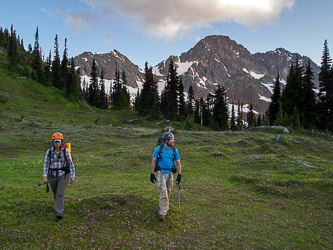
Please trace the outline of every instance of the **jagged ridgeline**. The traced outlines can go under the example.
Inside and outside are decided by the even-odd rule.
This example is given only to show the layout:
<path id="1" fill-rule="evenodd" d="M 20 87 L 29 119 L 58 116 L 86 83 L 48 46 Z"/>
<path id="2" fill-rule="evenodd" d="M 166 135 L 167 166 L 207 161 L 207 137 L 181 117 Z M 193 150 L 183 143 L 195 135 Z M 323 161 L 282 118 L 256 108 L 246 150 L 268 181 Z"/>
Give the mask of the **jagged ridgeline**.
<path id="1" fill-rule="evenodd" d="M 252 101 L 255 110 L 259 113 L 263 114 L 268 108 L 278 70 L 279 70 L 282 84 L 286 84 L 288 74 L 292 63 L 298 58 L 301 66 L 306 66 L 309 61 L 314 73 L 314 80 L 315 86 L 318 86 L 318 75 L 320 68 L 308 57 L 293 53 L 281 48 L 269 52 L 252 54 L 243 46 L 232 40 L 226 36 L 215 36 L 207 37 L 198 42 L 194 47 L 179 56 L 172 56 L 157 65 L 153 69 L 153 73 L 157 83 L 160 95 L 166 83 L 170 62 L 172 59 L 177 70 L 177 74 L 182 77 L 185 92 L 188 92 L 190 86 L 193 85 L 194 95 L 197 98 L 206 98 L 209 93 L 214 93 L 218 84 L 225 88 L 229 103 L 233 103 L 237 105 L 238 100 L 248 107 Z M 80 72 L 82 76 L 86 76 L 88 82 L 91 75 L 91 66 L 94 58 L 97 63 L 97 74 L 100 74 L 103 68 L 104 74 L 104 78 L 111 81 L 104 84 L 108 89 L 115 76 L 116 68 L 126 71 L 128 89 L 133 99 L 137 92 L 137 88 L 142 87 L 144 80 L 144 70 L 134 64 L 125 56 L 116 50 L 107 52 L 101 53 L 84 52 L 74 58 L 75 67 L 80 67 Z"/>

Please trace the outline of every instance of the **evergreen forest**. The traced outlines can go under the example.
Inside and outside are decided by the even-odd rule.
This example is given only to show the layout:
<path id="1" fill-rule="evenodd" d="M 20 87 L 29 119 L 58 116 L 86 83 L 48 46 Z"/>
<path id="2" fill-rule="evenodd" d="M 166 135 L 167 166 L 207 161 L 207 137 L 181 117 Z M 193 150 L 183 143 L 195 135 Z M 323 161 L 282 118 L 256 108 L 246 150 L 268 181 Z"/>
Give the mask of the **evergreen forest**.
<path id="1" fill-rule="evenodd" d="M 319 76 L 319 90 L 313 83 L 314 73 L 309 62 L 304 69 L 297 58 L 291 65 L 286 86 L 281 84 L 280 77 L 278 71 L 269 109 L 263 114 L 258 114 L 251 102 L 249 112 L 244 112 L 242 100 L 238 100 L 237 110 L 235 110 L 235 103 L 229 103 L 224 87 L 218 85 L 214 93 L 210 93 L 206 98 L 195 98 L 195 93 L 191 85 L 185 93 L 183 81 L 177 72 L 177 65 L 171 60 L 169 66 L 166 84 L 160 95 L 158 90 L 157 81 L 154 77 L 152 69 L 146 61 L 144 72 L 144 81 L 142 89 L 138 89 L 135 99 L 131 100 L 130 95 L 126 87 L 128 84 L 125 70 L 116 68 L 113 83 L 108 94 L 106 90 L 103 69 L 98 76 L 95 59 L 92 60 L 90 82 L 80 81 L 80 69 L 76 69 L 73 58 L 68 58 L 67 38 L 64 42 L 64 50 L 62 56 L 60 56 L 58 35 L 55 35 L 53 56 L 50 50 L 46 59 L 40 46 L 38 26 L 36 29 L 34 45 L 29 44 L 26 50 L 23 41 L 14 29 L 13 24 L 10 29 L 0 27 L 0 48 L 7 54 L 8 66 L 9 70 L 18 72 L 23 77 L 33 79 L 46 86 L 52 86 L 60 90 L 66 98 L 73 102 L 85 102 L 94 107 L 102 109 L 134 110 L 151 121 L 160 119 L 185 121 L 185 129 L 189 130 L 196 126 L 201 126 L 216 130 L 227 130 L 236 131 L 257 126 L 278 125 L 297 130 L 302 129 L 300 128 L 333 132 L 333 69 L 327 39 L 325 42 Z M 1 100 L 5 102 L 5 96 L 1 96 Z M 231 105 L 231 112 L 228 110 Z"/>

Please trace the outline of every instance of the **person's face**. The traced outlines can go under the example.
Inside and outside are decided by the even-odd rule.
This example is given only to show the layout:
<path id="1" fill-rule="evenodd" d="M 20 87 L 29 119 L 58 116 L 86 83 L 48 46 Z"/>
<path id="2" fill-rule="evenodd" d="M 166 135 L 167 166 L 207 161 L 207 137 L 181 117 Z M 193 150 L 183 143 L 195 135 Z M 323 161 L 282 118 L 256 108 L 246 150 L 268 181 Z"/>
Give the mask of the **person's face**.
<path id="1" fill-rule="evenodd" d="M 168 140 L 167 141 L 167 145 L 170 147 L 174 145 L 175 141 L 175 140 L 176 139 L 172 138 Z"/>
<path id="2" fill-rule="evenodd" d="M 54 141 L 54 144 L 56 148 L 59 148 L 61 144 L 61 141 Z"/>

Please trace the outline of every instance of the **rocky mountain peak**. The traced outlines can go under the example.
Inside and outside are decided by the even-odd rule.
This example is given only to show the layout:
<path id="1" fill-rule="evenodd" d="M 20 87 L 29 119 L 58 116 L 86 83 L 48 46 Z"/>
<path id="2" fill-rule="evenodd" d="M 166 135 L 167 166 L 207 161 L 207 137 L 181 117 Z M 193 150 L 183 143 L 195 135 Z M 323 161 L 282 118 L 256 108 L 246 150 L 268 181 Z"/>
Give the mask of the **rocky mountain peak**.
<path id="1" fill-rule="evenodd" d="M 255 110 L 259 113 L 263 113 L 267 110 L 275 81 L 278 72 L 279 70 L 281 83 L 285 84 L 290 67 L 292 63 L 298 60 L 301 66 L 305 66 L 309 62 L 315 73 L 314 80 L 315 85 L 318 86 L 318 80 L 319 66 L 314 63 L 310 58 L 294 53 L 288 51 L 283 48 L 278 48 L 273 51 L 252 54 L 242 45 L 231 39 L 227 36 L 215 35 L 206 37 L 198 42 L 194 47 L 178 56 L 174 55 L 171 56 L 154 67 L 153 70 L 161 92 L 166 82 L 171 58 L 176 65 L 178 74 L 182 77 L 186 93 L 191 84 L 193 86 L 196 98 L 202 97 L 206 98 L 208 94 L 215 91 L 217 85 L 225 87 L 229 103 L 237 104 L 238 100 L 246 106 L 252 102 Z M 143 80 L 143 70 L 134 64 L 117 50 L 113 50 L 105 53 L 94 53 L 86 52 L 74 58 L 75 65 L 80 66 L 82 75 L 90 76 L 90 69 L 93 57 L 97 61 L 98 74 L 103 67 L 105 78 L 110 80 L 114 79 L 114 73 L 116 67 L 121 70 L 125 70 L 127 77 L 129 87 L 134 88 L 133 95 L 136 94 L 138 87 L 142 86 Z"/>

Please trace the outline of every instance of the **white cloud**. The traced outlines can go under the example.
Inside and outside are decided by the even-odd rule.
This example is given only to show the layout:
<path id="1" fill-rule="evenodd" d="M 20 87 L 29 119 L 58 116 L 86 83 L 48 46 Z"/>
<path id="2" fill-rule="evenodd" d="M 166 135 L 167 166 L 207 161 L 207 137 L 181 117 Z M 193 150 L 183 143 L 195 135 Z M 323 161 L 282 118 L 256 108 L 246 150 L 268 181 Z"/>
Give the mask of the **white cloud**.
<path id="1" fill-rule="evenodd" d="M 72 28 L 76 31 L 83 29 L 93 30 L 92 24 L 96 22 L 99 18 L 99 16 L 92 11 L 88 10 L 84 10 L 80 9 L 79 11 L 73 12 L 68 11 L 61 7 L 56 7 L 57 12 L 58 12 L 62 14 L 66 17 L 65 21 L 66 25 L 67 25 Z"/>
<path id="2" fill-rule="evenodd" d="M 40 10 L 50 17 L 53 17 L 53 14 L 50 12 L 43 8 L 40 9 Z"/>
<path id="3" fill-rule="evenodd" d="M 90 22 L 94 22 L 95 18 L 100 18 L 101 16 L 106 19 L 112 18 L 116 15 L 120 16 L 133 23 L 132 27 L 136 29 L 142 29 L 152 36 L 170 39 L 183 32 L 194 28 L 209 27 L 211 23 L 222 22 L 233 22 L 250 27 L 255 28 L 261 24 L 268 24 L 278 19 L 281 12 L 285 9 L 291 9 L 296 0 L 180 0 L 170 0 L 166 1 L 158 0 L 82 0 L 95 12 L 100 12 L 96 16 L 92 16 L 91 12 L 82 10 L 78 12 L 72 13 L 67 12 L 59 8 L 59 12 L 64 14 L 67 18 L 66 23 L 75 27 L 79 27 L 91 28 Z"/>

